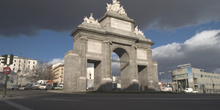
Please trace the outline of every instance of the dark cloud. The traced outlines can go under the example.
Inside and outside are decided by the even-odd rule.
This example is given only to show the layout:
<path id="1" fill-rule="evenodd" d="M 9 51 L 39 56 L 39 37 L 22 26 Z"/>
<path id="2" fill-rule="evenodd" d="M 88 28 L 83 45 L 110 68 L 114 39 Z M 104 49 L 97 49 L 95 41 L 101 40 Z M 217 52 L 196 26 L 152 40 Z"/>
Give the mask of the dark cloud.
<path id="1" fill-rule="evenodd" d="M 78 25 L 82 22 L 84 16 L 89 16 L 90 13 L 94 13 L 94 17 L 97 19 L 101 17 L 106 11 L 106 3 L 111 3 L 113 0 L 0 0 L 0 11 L 1 15 L 0 20 L 0 35 L 8 37 L 16 37 L 20 35 L 32 36 L 36 35 L 39 30 L 65 31 L 71 31 Z M 129 17 L 135 20 L 137 25 L 144 29 L 152 27 L 160 29 L 173 29 L 185 26 L 195 25 L 213 20 L 218 20 L 219 22 L 220 16 L 220 1 L 218 0 L 134 0 L 120 0 L 126 11 Z"/>
<path id="2" fill-rule="evenodd" d="M 76 26 L 82 22 L 84 16 L 89 16 L 89 13 L 96 12 L 95 15 L 98 16 L 105 12 L 105 2 L 102 0 L 97 0 L 93 1 L 89 0 L 1 0 L 0 7 L 0 11 L 1 15 L 0 20 L 0 35 L 11 37 L 16 37 L 20 35 L 32 36 L 37 34 L 37 31 L 41 30 L 64 31 L 69 30 L 67 31 L 74 29 L 75 27 Z M 102 7 L 103 11 L 100 11 Z M 101 7 L 96 7 L 99 6 Z"/>

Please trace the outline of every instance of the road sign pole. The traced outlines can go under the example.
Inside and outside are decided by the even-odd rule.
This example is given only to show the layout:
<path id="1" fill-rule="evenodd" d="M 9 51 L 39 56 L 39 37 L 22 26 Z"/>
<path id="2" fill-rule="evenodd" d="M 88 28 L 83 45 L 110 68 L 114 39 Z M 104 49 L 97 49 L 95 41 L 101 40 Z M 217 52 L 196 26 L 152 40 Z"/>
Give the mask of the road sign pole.
<path id="1" fill-rule="evenodd" d="M 8 74 L 5 74 L 5 85 L 3 97 L 7 96 L 6 95 L 7 85 Z"/>
<path id="2" fill-rule="evenodd" d="M 8 75 L 11 71 L 10 67 L 9 66 L 8 64 L 7 67 L 6 66 L 3 70 L 4 75 L 5 73 L 5 86 L 3 96 L 4 98 L 6 96 L 7 86 Z"/>

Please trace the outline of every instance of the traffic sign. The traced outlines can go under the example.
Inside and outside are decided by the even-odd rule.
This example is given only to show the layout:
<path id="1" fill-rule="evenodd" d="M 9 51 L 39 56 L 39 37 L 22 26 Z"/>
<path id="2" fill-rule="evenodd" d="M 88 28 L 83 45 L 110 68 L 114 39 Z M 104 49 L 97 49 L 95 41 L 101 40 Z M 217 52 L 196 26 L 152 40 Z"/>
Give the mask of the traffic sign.
<path id="1" fill-rule="evenodd" d="M 5 74 L 9 74 L 11 72 L 11 68 L 9 67 L 5 67 L 3 70 L 4 75 Z"/>

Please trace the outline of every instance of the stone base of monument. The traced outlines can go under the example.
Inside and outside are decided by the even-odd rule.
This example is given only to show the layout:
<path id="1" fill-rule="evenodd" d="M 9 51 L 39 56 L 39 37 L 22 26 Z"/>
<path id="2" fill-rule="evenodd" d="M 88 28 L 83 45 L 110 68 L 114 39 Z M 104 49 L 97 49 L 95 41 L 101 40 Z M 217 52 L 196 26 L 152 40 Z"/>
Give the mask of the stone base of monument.
<path id="1" fill-rule="evenodd" d="M 104 78 L 102 82 L 102 84 L 98 90 L 99 91 L 112 91 L 112 79 L 110 78 Z"/>
<path id="2" fill-rule="evenodd" d="M 86 77 L 80 77 L 77 82 L 77 91 L 81 91 L 82 92 L 86 91 Z"/>

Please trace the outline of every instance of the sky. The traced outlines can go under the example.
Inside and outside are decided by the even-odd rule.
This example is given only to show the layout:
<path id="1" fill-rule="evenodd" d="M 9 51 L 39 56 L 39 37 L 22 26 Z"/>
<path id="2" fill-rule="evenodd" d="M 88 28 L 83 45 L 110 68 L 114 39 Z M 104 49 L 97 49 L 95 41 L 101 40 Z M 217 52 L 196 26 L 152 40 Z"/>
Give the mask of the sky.
<path id="1" fill-rule="evenodd" d="M 166 79 L 169 74 L 169 71 L 176 69 L 176 66 L 180 64 L 191 63 L 193 67 L 205 69 L 208 72 L 216 72 L 220 73 L 220 4 L 220 0 L 134 0 L 120 0 L 120 1 L 129 17 L 135 20 L 135 25 L 144 32 L 146 37 L 156 43 L 153 46 L 153 59 L 158 62 L 158 71 L 163 73 L 165 75 L 158 76 L 162 79 Z M 38 60 L 39 61 L 47 61 L 52 64 L 58 62 L 63 62 L 64 53 L 73 48 L 73 39 L 70 34 L 78 25 L 82 23 L 85 16 L 89 17 L 90 13 L 93 13 L 95 19 L 99 19 L 106 11 L 106 3 L 112 3 L 112 0 L 0 0 L 0 42 L 1 46 L 0 51 L 0 55 L 7 54 L 13 54 L 17 56 L 25 57 Z"/>

